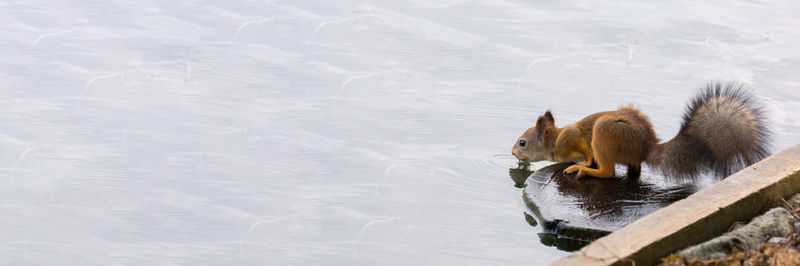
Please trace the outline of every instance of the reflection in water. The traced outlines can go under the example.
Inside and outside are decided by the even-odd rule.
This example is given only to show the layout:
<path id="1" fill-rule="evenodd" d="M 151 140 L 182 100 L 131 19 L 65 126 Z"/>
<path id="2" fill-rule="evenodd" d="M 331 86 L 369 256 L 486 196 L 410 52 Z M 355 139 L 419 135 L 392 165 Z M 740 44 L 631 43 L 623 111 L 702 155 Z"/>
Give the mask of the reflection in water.
<path id="1" fill-rule="evenodd" d="M 538 225 L 538 223 L 534 217 L 530 214 L 526 212 L 524 212 L 524 216 L 526 221 L 529 225 L 534 227 Z"/>
<path id="2" fill-rule="evenodd" d="M 534 172 L 529 169 L 531 163 L 520 162 L 517 168 L 509 168 L 509 174 L 511 178 L 515 184 L 514 186 L 518 188 L 522 188 L 525 186 L 525 182 L 530 175 Z"/>
<path id="3" fill-rule="evenodd" d="M 548 246 L 554 246 L 560 250 L 569 251 L 574 251 L 579 249 L 591 242 L 589 242 L 580 240 L 576 240 L 567 238 L 559 237 L 555 234 L 544 232 L 538 234 L 541 243 Z"/>

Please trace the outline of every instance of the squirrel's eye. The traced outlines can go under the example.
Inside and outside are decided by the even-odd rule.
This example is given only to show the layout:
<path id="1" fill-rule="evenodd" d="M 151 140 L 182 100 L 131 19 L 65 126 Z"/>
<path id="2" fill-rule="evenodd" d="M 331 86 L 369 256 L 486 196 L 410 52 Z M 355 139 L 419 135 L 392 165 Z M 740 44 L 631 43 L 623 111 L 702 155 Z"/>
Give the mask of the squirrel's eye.
<path id="1" fill-rule="evenodd" d="M 519 143 L 520 147 L 525 147 L 526 143 L 526 140 L 520 140 Z"/>

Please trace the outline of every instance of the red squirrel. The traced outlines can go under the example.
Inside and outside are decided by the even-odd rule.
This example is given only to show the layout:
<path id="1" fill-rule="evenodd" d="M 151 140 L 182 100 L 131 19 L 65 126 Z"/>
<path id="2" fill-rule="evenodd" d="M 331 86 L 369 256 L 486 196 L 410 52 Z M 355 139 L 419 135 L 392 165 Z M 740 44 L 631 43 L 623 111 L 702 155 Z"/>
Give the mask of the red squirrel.
<path id="1" fill-rule="evenodd" d="M 743 90 L 739 83 L 712 83 L 691 100 L 683 117 L 683 123 L 677 136 L 660 145 L 649 118 L 631 105 L 621 106 L 617 110 L 596 113 L 588 116 L 575 123 L 559 128 L 555 125 L 553 115 L 549 110 L 537 118 L 535 126 L 526 130 L 512 148 L 512 154 L 522 162 L 546 160 L 560 162 L 578 162 L 564 170 L 565 174 L 577 173 L 576 177 L 590 176 L 608 178 L 615 175 L 615 164 L 627 165 L 627 177 L 639 177 L 642 162 L 662 171 L 666 176 L 680 178 L 692 178 L 704 173 L 710 173 L 723 178 L 766 157 L 769 153 L 768 140 L 770 133 L 765 124 L 763 108 L 752 95 Z"/>

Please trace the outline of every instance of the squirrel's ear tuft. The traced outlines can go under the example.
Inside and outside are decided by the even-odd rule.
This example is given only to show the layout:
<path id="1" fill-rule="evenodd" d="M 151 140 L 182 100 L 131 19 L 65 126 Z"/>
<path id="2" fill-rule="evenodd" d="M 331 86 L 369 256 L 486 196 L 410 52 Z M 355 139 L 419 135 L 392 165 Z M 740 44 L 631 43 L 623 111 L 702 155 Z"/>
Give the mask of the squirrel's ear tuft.
<path id="1" fill-rule="evenodd" d="M 544 113 L 543 117 L 547 120 L 552 123 L 554 123 L 554 118 L 550 110 L 548 110 Z"/>

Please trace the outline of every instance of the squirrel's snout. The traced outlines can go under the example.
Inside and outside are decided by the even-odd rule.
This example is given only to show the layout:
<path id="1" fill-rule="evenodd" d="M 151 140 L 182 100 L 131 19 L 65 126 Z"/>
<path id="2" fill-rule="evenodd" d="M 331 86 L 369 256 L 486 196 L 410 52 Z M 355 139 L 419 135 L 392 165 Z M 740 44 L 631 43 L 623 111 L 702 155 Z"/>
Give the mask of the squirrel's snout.
<path id="1" fill-rule="evenodd" d="M 511 152 L 515 157 L 516 158 L 520 161 L 525 162 L 529 160 L 526 158 L 521 157 L 518 150 L 516 146 L 513 149 L 512 147 L 512 152 Z"/>

